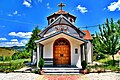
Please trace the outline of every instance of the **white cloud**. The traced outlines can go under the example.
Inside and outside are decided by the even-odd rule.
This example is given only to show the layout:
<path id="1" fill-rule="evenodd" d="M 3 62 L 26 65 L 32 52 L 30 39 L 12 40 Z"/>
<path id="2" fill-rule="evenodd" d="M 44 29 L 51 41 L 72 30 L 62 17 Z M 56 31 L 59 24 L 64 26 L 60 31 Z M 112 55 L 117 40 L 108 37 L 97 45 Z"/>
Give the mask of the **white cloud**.
<path id="1" fill-rule="evenodd" d="M 14 32 L 10 32 L 8 35 L 12 36 L 16 36 L 22 38 L 30 38 L 32 33 L 33 32 L 17 32 L 19 33 Z"/>
<path id="2" fill-rule="evenodd" d="M 47 9 L 51 9 L 50 6 L 50 4 L 49 3 L 45 4 L 47 5 Z"/>
<path id="3" fill-rule="evenodd" d="M 0 41 L 4 41 L 8 39 L 5 38 L 0 38 Z"/>
<path id="4" fill-rule="evenodd" d="M 16 11 L 12 13 L 15 15 L 18 14 L 18 11 Z"/>
<path id="5" fill-rule="evenodd" d="M 15 16 L 13 15 L 21 16 L 21 14 L 19 14 L 17 10 L 13 12 L 7 15 L 10 16 Z"/>
<path id="6" fill-rule="evenodd" d="M 106 10 L 106 8 L 102 9 L 105 10 Z"/>
<path id="7" fill-rule="evenodd" d="M 87 8 L 85 7 L 81 7 L 83 6 L 79 5 L 76 7 L 78 11 L 79 9 L 81 13 L 85 13 L 88 12 Z"/>
<path id="8" fill-rule="evenodd" d="M 33 1 L 29 0 L 24 0 L 23 5 L 25 5 L 27 7 L 31 7 L 31 2 Z"/>
<path id="9" fill-rule="evenodd" d="M 117 1 L 119 2 L 114 2 L 110 3 L 109 7 L 108 5 L 108 10 L 113 11 L 117 10 L 116 9 L 120 10 L 120 0 Z"/>
<path id="10" fill-rule="evenodd" d="M 8 14 L 8 16 L 14 16 L 12 14 Z"/>
<path id="11" fill-rule="evenodd" d="M 25 39 L 21 40 L 22 43 L 27 44 L 29 40 L 28 39 Z"/>
<path id="12" fill-rule="evenodd" d="M 24 46 L 26 45 L 21 42 L 1 42 L 0 45 L 0 47 L 6 47 L 19 46 Z"/>
<path id="13" fill-rule="evenodd" d="M 16 39 L 11 39 L 12 42 L 18 42 L 18 40 Z"/>
<path id="14" fill-rule="evenodd" d="M 17 40 L 17 39 L 13 39 L 9 42 L 0 42 L 0 47 L 6 47 L 19 46 L 25 46 L 26 44 L 27 42 L 28 44 L 29 39 L 24 39 L 20 41 Z"/>

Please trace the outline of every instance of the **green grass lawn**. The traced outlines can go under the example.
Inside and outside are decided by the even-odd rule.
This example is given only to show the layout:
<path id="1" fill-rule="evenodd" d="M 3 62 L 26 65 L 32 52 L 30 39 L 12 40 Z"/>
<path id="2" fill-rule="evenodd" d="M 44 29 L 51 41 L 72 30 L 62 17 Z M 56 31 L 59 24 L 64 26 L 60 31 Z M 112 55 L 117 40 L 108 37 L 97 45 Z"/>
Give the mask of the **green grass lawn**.
<path id="1" fill-rule="evenodd" d="M 5 61 L 0 61 L 0 72 L 9 72 L 13 71 L 17 69 L 19 69 L 23 67 L 25 67 L 24 61 L 25 62 L 30 62 L 30 59 L 19 59 L 15 60 Z"/>
<path id="2" fill-rule="evenodd" d="M 106 58 L 98 60 L 95 61 L 98 62 L 102 63 L 104 64 L 92 66 L 95 68 L 95 67 L 100 68 L 107 70 L 118 71 L 120 71 L 119 62 L 119 57 L 118 59 L 119 55 L 117 53 L 115 56 L 114 54 L 115 60 L 115 65 L 113 67 L 112 64 L 113 63 L 112 56 L 110 55 L 106 55 Z"/>
<path id="3" fill-rule="evenodd" d="M 0 61 L 0 63 L 24 63 L 22 62 L 26 61 L 30 62 L 30 59 L 18 59 L 16 60 L 4 61 Z"/>

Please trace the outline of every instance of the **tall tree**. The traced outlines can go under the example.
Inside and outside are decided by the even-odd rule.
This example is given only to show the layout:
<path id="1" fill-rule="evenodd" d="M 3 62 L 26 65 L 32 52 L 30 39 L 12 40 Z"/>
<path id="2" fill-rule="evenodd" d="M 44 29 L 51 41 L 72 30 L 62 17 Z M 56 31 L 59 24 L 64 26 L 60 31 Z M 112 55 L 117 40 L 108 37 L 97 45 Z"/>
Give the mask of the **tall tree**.
<path id="1" fill-rule="evenodd" d="M 110 20 L 110 22 L 107 18 L 106 20 L 106 23 L 101 27 L 100 25 L 99 27 L 100 33 L 96 33 L 96 36 L 93 42 L 94 42 L 94 48 L 96 52 L 102 52 L 103 53 L 112 55 L 113 60 L 113 64 L 112 65 L 116 64 L 114 62 L 114 54 L 116 54 L 119 49 L 120 51 L 120 41 L 119 43 L 120 39 L 120 35 L 118 33 L 120 32 L 118 32 L 120 28 L 118 28 L 118 25 L 113 22 L 113 19 Z"/>
<path id="2" fill-rule="evenodd" d="M 38 35 L 38 34 L 40 31 L 38 28 L 38 26 L 36 27 L 35 28 L 32 32 L 33 34 L 32 33 L 31 37 L 29 41 L 26 45 L 26 49 L 29 53 L 30 52 L 33 50 L 37 51 L 36 50 L 37 46 L 35 42 L 35 40 L 39 40 L 40 39 Z"/>
<path id="3" fill-rule="evenodd" d="M 117 22 L 117 23 L 120 29 L 120 18 Z"/>

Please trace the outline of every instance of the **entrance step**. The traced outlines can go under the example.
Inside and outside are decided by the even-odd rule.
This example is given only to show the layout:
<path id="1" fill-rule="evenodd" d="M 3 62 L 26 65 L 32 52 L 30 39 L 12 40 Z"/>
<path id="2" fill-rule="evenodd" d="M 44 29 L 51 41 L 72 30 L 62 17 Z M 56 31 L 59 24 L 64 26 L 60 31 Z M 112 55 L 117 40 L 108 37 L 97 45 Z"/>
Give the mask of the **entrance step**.
<path id="1" fill-rule="evenodd" d="M 43 69 L 46 75 L 47 74 L 79 74 L 80 72 L 79 73 L 80 68 L 71 68 L 67 67 L 69 68 L 65 67 L 43 67 Z"/>

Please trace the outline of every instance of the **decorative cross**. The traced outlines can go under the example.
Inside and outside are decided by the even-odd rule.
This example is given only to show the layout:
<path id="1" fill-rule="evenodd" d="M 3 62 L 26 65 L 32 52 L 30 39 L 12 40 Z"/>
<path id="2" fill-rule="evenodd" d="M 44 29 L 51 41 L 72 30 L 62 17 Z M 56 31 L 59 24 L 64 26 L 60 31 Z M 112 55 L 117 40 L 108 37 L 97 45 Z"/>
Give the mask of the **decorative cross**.
<path id="1" fill-rule="evenodd" d="M 61 11 L 63 6 L 64 7 L 66 5 L 61 2 L 62 3 L 58 4 L 58 8 L 59 6 Z"/>

